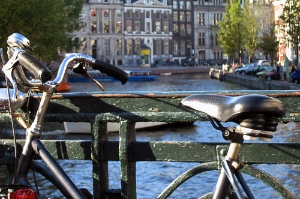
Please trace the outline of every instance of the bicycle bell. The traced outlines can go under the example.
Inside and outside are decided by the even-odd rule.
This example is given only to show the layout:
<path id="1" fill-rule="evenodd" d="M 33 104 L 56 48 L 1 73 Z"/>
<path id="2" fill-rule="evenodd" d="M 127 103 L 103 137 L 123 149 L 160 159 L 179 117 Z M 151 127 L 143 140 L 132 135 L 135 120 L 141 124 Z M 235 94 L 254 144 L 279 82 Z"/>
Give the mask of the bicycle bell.
<path id="1" fill-rule="evenodd" d="M 10 48 L 11 47 L 17 47 L 22 49 L 26 51 L 30 51 L 33 49 L 30 46 L 30 42 L 26 37 L 21 34 L 17 33 L 13 33 L 13 34 L 9 36 L 7 42 Z"/>

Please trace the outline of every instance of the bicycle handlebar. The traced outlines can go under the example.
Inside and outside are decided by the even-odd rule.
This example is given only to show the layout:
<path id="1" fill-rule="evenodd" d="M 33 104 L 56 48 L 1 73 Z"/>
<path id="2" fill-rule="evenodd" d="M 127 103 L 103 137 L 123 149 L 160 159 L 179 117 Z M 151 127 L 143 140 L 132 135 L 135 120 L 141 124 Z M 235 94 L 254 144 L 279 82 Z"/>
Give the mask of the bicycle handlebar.
<path id="1" fill-rule="evenodd" d="M 26 52 L 22 51 L 24 52 L 20 52 L 18 56 L 19 62 L 19 63 L 31 72 L 35 77 L 39 79 L 44 83 L 53 78 L 50 70 L 34 57 L 30 54 Z"/>
<path id="2" fill-rule="evenodd" d="M 112 65 L 102 61 L 98 60 L 97 59 L 92 67 L 94 70 L 98 70 L 102 73 L 104 73 L 115 78 L 116 79 L 120 80 L 122 84 L 125 84 L 127 82 L 129 74 L 120 69 Z"/>
<path id="3" fill-rule="evenodd" d="M 94 80 L 87 73 L 87 68 L 91 66 L 93 70 L 98 70 L 102 73 L 106 73 L 106 75 L 111 76 L 116 79 L 121 81 L 122 85 L 126 83 L 130 75 L 117 67 L 105 62 L 92 58 L 91 56 L 79 53 L 68 53 L 65 57 L 60 65 L 58 70 L 57 75 L 53 81 L 52 79 L 52 75 L 50 70 L 33 56 L 27 52 L 31 48 L 29 45 L 29 40 L 21 34 L 15 33 L 9 37 L 8 42 L 9 47 L 7 53 L 10 60 L 6 64 L 3 57 L 3 53 L 1 53 L 2 61 L 4 65 L 3 67 L 3 71 L 13 85 L 14 89 L 16 89 L 16 80 L 22 87 L 33 88 L 43 88 L 39 86 L 41 86 L 45 83 L 56 87 L 60 85 L 66 73 L 68 65 L 72 62 L 78 62 L 80 65 L 79 71 L 78 73 L 92 80 Z M 35 77 L 33 80 L 28 79 L 20 66 L 22 66 L 31 72 Z M 72 69 L 75 73 L 78 68 L 76 70 Z M 13 74 L 14 74 L 16 78 L 13 78 Z M 94 82 L 98 84 L 96 80 Z"/>
<path id="4" fill-rule="evenodd" d="M 112 65 L 95 59 L 90 56 L 84 54 L 78 53 L 68 53 L 61 63 L 58 70 L 56 78 L 51 82 L 59 84 L 62 82 L 67 69 L 67 67 L 71 62 L 75 61 L 80 62 L 84 62 L 92 65 L 93 70 L 98 70 L 102 73 L 106 73 L 108 75 L 113 77 L 118 80 L 120 80 L 123 85 L 127 82 L 129 75 L 124 71 L 115 66 Z"/>

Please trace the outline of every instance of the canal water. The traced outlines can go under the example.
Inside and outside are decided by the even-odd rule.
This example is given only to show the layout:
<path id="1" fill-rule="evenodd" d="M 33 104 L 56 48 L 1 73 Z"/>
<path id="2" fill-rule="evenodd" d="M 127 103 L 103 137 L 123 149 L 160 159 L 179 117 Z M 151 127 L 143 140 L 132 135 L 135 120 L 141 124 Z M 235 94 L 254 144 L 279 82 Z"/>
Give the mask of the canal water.
<path id="1" fill-rule="evenodd" d="M 102 84 L 106 90 L 111 92 L 134 91 L 160 91 L 202 91 L 247 90 L 252 89 L 247 87 L 227 82 L 222 82 L 209 78 L 207 74 L 194 74 L 192 75 L 181 75 L 159 76 L 158 80 L 149 82 L 129 82 L 125 85 L 122 85 L 118 82 L 103 82 Z M 198 164 L 195 163 L 155 162 L 137 162 L 137 197 L 140 199 L 150 199 L 154 198 L 173 180 L 179 175 L 188 169 Z M 138 131 L 137 136 L 137 140 L 142 141 L 180 141 L 203 142 L 225 142 L 222 138 L 220 132 L 212 128 L 209 122 L 196 122 L 192 125 L 182 127 L 174 126 L 148 131 Z M 187 198 L 196 198 L 205 193 L 212 191 L 215 185 L 218 173 L 216 172 L 207 172 L 191 179 L 176 191 L 172 195 L 170 198 L 178 199 Z M 300 198 L 300 165 L 256 165 L 260 168 L 279 179 L 297 198 Z M 92 167 L 90 161 L 73 160 L 71 161 L 58 161 L 78 186 L 87 188 L 92 192 Z M 299 123 L 290 123 L 288 124 L 280 124 L 278 128 L 275 137 L 270 141 L 279 143 L 282 142 L 300 142 Z M 53 131 L 53 125 L 50 127 L 45 127 L 44 139 L 90 139 L 90 135 L 84 134 L 69 135 L 64 134 L 63 128 L 59 124 Z M 280 198 L 277 193 L 271 190 L 263 184 L 252 178 L 246 176 L 246 179 L 257 198 L 265 199 L 266 198 Z M 120 180 L 120 168 L 118 162 L 110 162 L 109 167 L 110 171 L 109 176 L 110 182 L 109 189 L 119 189 L 121 185 Z M 101 92 L 93 83 L 72 83 L 71 92 Z M 47 183 L 44 182 L 43 191 L 52 196 L 55 194 L 55 189 L 51 189 Z M 11 131 L 7 128 L 2 128 L 0 137 L 7 137 Z M 112 140 L 118 140 L 118 133 L 111 133 L 109 139 Z M 18 130 L 16 134 L 22 134 L 22 130 Z M 59 198 L 55 196 L 51 198 Z"/>

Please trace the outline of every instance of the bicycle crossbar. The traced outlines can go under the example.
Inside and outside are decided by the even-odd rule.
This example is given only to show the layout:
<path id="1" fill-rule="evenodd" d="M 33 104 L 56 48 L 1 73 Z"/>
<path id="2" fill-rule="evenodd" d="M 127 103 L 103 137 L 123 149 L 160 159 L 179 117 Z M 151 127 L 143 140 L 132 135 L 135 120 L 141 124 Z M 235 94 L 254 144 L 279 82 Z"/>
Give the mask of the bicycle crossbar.
<path id="1" fill-rule="evenodd" d="M 92 140 L 43 140 L 44 144 L 51 154 L 57 159 L 67 159 L 92 160 L 93 165 L 94 193 L 95 198 L 100 198 L 104 197 L 113 198 L 137 198 L 136 193 L 136 167 L 135 165 L 137 161 L 167 161 L 190 162 L 206 162 L 217 161 L 221 150 L 227 148 L 227 143 L 174 142 L 173 140 L 158 142 L 141 142 L 136 140 L 135 122 L 155 121 L 164 122 L 182 122 L 207 121 L 205 115 L 186 110 L 178 106 L 182 98 L 192 94 L 216 94 L 234 96 L 254 93 L 268 95 L 279 99 L 285 104 L 287 112 L 285 117 L 280 118 L 280 122 L 300 122 L 300 116 L 299 101 L 300 93 L 298 90 L 283 91 L 237 91 L 193 92 L 165 92 L 147 93 L 143 92 L 135 93 L 77 93 L 55 94 L 52 99 L 45 118 L 45 122 L 90 122 L 92 126 Z M 244 146 L 242 151 L 241 160 L 246 163 L 265 164 L 300 164 L 300 144 L 294 143 L 249 143 Z M 119 161 L 121 170 L 121 190 L 116 192 L 109 190 L 108 183 L 108 161 Z M 109 141 L 108 136 L 106 122 L 119 122 L 119 141 Z M 28 109 L 33 114 L 37 108 L 38 101 L 40 97 L 38 95 L 31 97 Z M 4 157 L 4 147 L 14 144 L 11 140 L 0 140 L 0 157 Z M 5 123 L 10 122 L 8 114 L 0 114 L 0 122 Z M 18 141 L 21 147 L 25 143 Z"/>

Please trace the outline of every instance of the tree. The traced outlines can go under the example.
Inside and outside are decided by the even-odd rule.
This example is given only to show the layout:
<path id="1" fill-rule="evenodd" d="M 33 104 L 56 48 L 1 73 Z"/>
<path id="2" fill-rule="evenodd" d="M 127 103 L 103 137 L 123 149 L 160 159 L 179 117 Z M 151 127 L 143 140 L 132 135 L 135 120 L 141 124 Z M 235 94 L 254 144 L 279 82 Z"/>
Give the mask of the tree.
<path id="1" fill-rule="evenodd" d="M 278 42 L 275 33 L 275 24 L 274 24 L 270 26 L 274 27 L 272 28 L 271 28 L 267 31 L 263 32 L 263 36 L 260 39 L 259 47 L 263 50 L 264 54 L 269 54 L 271 59 L 271 65 L 274 65 L 274 61 L 276 56 L 276 54 L 278 51 L 279 40 Z"/>
<path id="2" fill-rule="evenodd" d="M 243 15 L 243 11 L 241 7 L 240 0 L 229 0 L 231 1 L 227 2 L 225 15 L 224 13 L 222 20 L 222 21 L 218 23 L 218 28 L 219 29 L 215 30 L 218 36 L 218 42 L 224 51 L 226 55 L 232 55 L 234 56 L 237 52 L 241 65 L 242 46 L 243 48 L 244 40 L 244 32 Z"/>
<path id="3" fill-rule="evenodd" d="M 296 63 L 298 67 L 299 61 L 299 53 L 300 33 L 300 7 L 299 0 L 286 0 L 283 10 L 283 12 L 281 16 L 280 17 L 284 22 L 286 26 L 285 33 L 286 31 L 286 39 L 293 44 L 294 44 L 294 48 L 296 57 Z"/>
<path id="4" fill-rule="evenodd" d="M 80 44 L 72 42 L 72 32 L 78 27 L 79 21 L 79 15 L 82 9 L 84 1 L 82 0 L 26 0 L 26 2 L 19 0 L 2 0 L 0 8 L 0 47 L 4 48 L 8 45 L 6 43 L 8 36 L 15 32 L 17 32 L 25 36 L 29 39 L 34 50 L 32 53 L 41 60 L 48 62 L 58 57 L 57 53 L 59 46 L 69 51 L 75 46 Z"/>
<path id="5" fill-rule="evenodd" d="M 253 5 L 253 3 L 251 7 L 248 1 L 245 1 L 245 5 L 243 15 L 244 13 L 244 17 L 243 18 L 244 24 L 248 24 L 245 27 L 245 49 L 247 50 L 248 56 L 248 61 L 250 64 L 251 57 L 254 58 L 254 55 L 258 45 L 258 35 L 261 25 L 259 22 L 259 18 L 255 15 L 259 13 L 258 12 L 254 12 L 260 9 L 258 8 L 257 10 L 257 6 Z"/>

